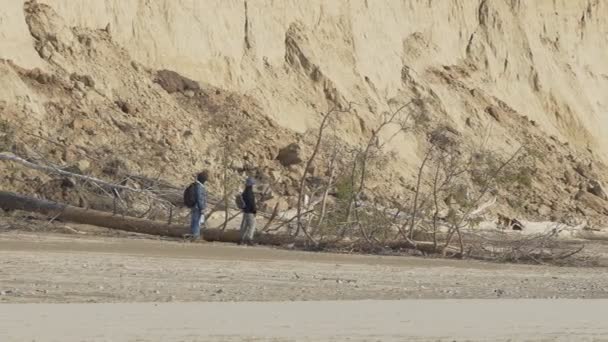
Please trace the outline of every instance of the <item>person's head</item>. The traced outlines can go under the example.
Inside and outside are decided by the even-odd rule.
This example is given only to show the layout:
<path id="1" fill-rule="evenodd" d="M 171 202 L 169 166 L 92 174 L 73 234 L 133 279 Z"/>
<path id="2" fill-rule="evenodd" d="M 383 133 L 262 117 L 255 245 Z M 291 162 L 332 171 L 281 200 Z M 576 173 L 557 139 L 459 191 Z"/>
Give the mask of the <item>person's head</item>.
<path id="1" fill-rule="evenodd" d="M 209 175 L 207 170 L 205 170 L 197 174 L 196 178 L 199 182 L 204 184 L 208 179 L 208 177 Z"/>
<path id="2" fill-rule="evenodd" d="M 253 187 L 251 186 L 255 185 L 255 179 L 251 177 L 248 177 L 246 180 L 245 185 L 248 187 Z"/>

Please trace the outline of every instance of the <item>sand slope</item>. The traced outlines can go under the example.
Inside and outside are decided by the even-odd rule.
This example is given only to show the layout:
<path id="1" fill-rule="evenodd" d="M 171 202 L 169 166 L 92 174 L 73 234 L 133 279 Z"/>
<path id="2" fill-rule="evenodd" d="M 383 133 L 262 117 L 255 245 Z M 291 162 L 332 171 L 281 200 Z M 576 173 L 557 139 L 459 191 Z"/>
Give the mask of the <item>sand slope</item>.
<path id="1" fill-rule="evenodd" d="M 364 104 L 357 114 L 370 122 L 390 101 L 418 93 L 434 93 L 449 117 L 462 127 L 466 118 L 484 110 L 480 97 L 466 94 L 463 88 L 474 88 L 498 98 L 519 112 L 538 122 L 545 130 L 581 147 L 589 146 L 607 156 L 607 138 L 601 134 L 606 125 L 608 82 L 607 46 L 608 28 L 608 4 L 602 1 L 550 1 L 465 0 L 445 2 L 414 0 L 366 1 L 212 1 L 66 0 L 45 0 L 71 25 L 105 28 L 108 24 L 112 36 L 137 60 L 152 67 L 174 69 L 192 78 L 252 96 L 261 102 L 269 115 L 287 127 L 301 131 L 316 120 L 316 109 L 328 95 L 342 100 L 356 100 Z M 38 65 L 33 48 L 27 46 L 31 39 L 22 19 L 18 0 L 0 12 L 8 20 L 0 21 L 0 31 L 5 36 L 0 44 L 1 56 L 29 66 Z M 445 66 L 461 68 L 462 72 L 447 71 L 456 78 L 448 83 L 432 70 L 446 71 Z M 344 124 L 347 131 L 356 135 L 361 128 L 354 118 Z M 295 61 L 285 64 L 294 55 Z M 318 76 L 310 78 L 315 69 Z"/>

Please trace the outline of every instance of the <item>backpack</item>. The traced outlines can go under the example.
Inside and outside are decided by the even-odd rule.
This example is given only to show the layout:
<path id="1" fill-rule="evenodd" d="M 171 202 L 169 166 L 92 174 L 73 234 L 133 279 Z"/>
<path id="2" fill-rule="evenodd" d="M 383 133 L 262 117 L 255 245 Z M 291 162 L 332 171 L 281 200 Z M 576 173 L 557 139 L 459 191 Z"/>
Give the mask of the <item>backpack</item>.
<path id="1" fill-rule="evenodd" d="M 192 183 L 185 189 L 183 197 L 185 207 L 192 208 L 195 206 L 196 202 L 196 183 Z"/>
<path id="2" fill-rule="evenodd" d="M 235 197 L 235 203 L 238 209 L 244 209 L 246 206 L 242 196 L 242 194 L 237 194 Z"/>

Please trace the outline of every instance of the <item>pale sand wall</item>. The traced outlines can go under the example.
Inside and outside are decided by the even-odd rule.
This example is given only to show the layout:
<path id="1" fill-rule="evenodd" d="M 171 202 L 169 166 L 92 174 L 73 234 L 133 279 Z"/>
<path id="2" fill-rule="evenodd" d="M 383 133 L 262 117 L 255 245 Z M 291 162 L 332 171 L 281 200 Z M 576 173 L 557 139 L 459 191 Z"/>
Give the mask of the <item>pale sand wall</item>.
<path id="1" fill-rule="evenodd" d="M 302 37 L 299 46 L 310 62 L 314 63 L 345 99 L 372 104 L 380 109 L 387 107 L 387 99 L 403 97 L 402 67 L 407 64 L 420 83 L 438 95 L 444 108 L 457 127 L 464 128 L 464 121 L 471 111 L 469 103 L 454 85 L 441 84 L 427 74 L 428 67 L 470 63 L 479 70 L 465 80 L 467 85 L 481 89 L 534 120 L 547 131 L 582 148 L 588 145 L 608 157 L 608 135 L 602 133 L 608 126 L 608 25 L 608 1 L 541 0 L 535 1 L 465 0 L 458 1 L 284 0 L 237 1 L 233 0 L 44 0 L 71 24 L 103 29 L 110 22 L 112 35 L 134 58 L 152 67 L 174 69 L 195 79 L 248 94 L 259 100 L 269 115 L 285 126 L 301 132 L 318 119 L 316 113 L 326 107 L 322 87 L 285 66 L 285 34 L 295 21 L 300 23 Z M 32 46 L 32 41 L 23 19 L 20 1 L 11 0 L 0 11 L 0 57 L 13 59 L 23 66 L 38 66 L 42 64 Z M 355 116 L 344 119 L 343 130 L 347 139 L 354 139 L 362 133 L 359 121 Z M 376 116 L 362 106 L 356 114 L 370 124 Z M 412 155 L 414 147 L 404 141 L 397 141 L 405 156 Z"/>

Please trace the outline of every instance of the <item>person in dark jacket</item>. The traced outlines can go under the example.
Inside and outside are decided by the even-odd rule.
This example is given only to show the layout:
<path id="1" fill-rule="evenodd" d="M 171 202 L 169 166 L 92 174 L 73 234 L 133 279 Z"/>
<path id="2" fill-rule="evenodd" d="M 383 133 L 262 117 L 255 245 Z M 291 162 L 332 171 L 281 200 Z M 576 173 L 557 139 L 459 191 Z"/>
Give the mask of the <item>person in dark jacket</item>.
<path id="1" fill-rule="evenodd" d="M 205 184 L 208 178 L 208 171 L 203 171 L 197 175 L 195 185 L 195 204 L 192 208 L 191 215 L 191 236 L 192 240 L 200 240 L 200 235 L 201 225 L 203 225 L 205 221 L 204 212 L 207 206 L 207 194 Z"/>
<path id="2" fill-rule="evenodd" d="M 253 245 L 253 240 L 255 232 L 256 217 L 257 211 L 253 189 L 255 182 L 256 181 L 250 177 L 246 179 L 245 189 L 241 195 L 243 200 L 244 205 L 243 212 L 243 217 L 240 229 L 240 244 L 244 243 L 249 245 Z"/>

